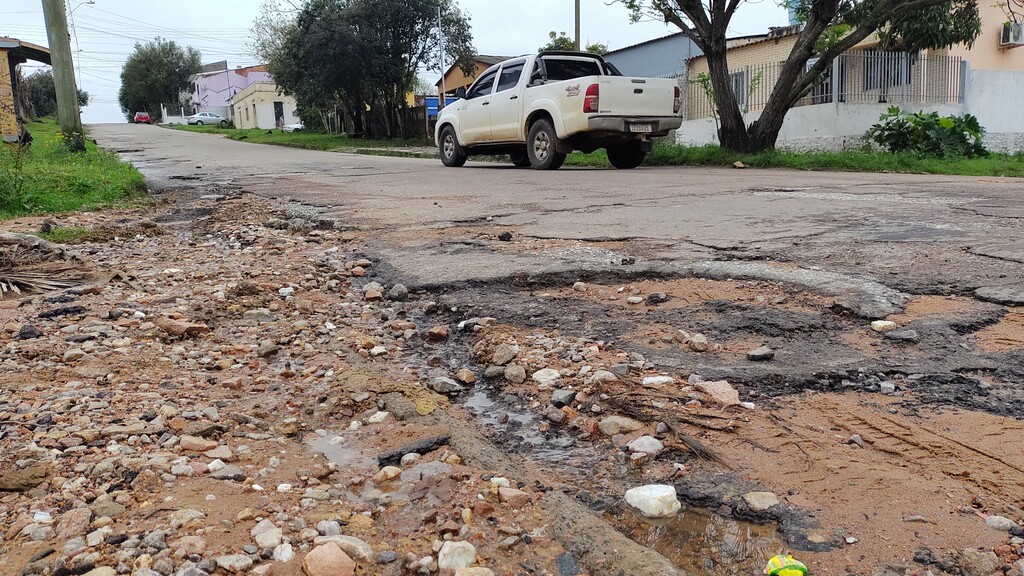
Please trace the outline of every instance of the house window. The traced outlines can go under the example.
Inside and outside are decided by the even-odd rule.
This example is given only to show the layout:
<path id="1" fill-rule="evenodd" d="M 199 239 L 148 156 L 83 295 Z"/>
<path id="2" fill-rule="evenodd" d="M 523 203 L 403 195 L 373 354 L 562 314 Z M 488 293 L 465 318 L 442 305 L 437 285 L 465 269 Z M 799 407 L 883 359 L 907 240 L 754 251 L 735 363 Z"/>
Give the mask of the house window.
<path id="1" fill-rule="evenodd" d="M 730 78 L 732 89 L 739 107 L 742 111 L 747 111 L 748 103 L 749 81 L 748 72 L 745 70 L 737 72 L 731 73 Z"/>
<path id="2" fill-rule="evenodd" d="M 250 118 L 249 113 L 248 107 L 246 107 L 245 113 L 246 111 L 245 118 L 247 122 L 248 122 Z"/>
<path id="3" fill-rule="evenodd" d="M 904 86 L 910 83 L 911 54 L 907 52 L 893 52 L 881 51 L 875 48 L 868 48 L 863 51 L 864 65 L 864 90 L 885 90 L 891 87 Z"/>

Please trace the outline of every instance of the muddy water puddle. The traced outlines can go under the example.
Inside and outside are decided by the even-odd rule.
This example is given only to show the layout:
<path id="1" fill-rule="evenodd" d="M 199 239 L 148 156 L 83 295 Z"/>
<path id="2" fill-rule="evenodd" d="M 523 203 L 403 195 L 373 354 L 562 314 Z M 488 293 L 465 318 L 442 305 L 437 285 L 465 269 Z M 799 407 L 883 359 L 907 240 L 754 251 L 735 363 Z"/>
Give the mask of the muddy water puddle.
<path id="1" fill-rule="evenodd" d="M 660 553 L 679 567 L 695 574 L 708 574 L 717 576 L 761 574 L 768 559 L 786 550 L 786 545 L 778 536 L 774 525 L 759 525 L 728 518 L 703 510 L 685 508 L 672 519 L 648 519 L 622 505 L 605 514 L 605 519 L 631 539 Z"/>
<path id="2" fill-rule="evenodd" d="M 520 407 L 499 397 L 500 393 L 478 386 L 466 396 L 463 405 L 487 427 L 502 434 L 506 440 L 515 442 L 519 451 L 527 453 L 530 459 L 548 463 L 566 464 L 567 458 L 588 456 L 596 458 L 596 451 L 588 447 L 579 446 L 571 436 L 559 433 L 545 434 L 539 429 L 543 419 L 525 407 Z"/>

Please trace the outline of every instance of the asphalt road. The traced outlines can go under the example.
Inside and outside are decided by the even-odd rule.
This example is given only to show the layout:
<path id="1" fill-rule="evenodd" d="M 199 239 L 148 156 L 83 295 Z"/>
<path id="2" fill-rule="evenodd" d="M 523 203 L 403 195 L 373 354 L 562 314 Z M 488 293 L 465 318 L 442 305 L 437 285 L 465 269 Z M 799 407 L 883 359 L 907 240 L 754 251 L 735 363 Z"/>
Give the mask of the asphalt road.
<path id="1" fill-rule="evenodd" d="M 590 277 L 606 272 L 622 272 L 620 255 L 638 259 L 635 274 L 661 266 L 708 260 L 774 261 L 873 280 L 908 293 L 963 293 L 985 286 L 1024 293 L 1024 182 L 1019 179 L 694 168 L 642 168 L 630 171 L 564 168 L 556 172 L 541 172 L 488 162 L 471 162 L 461 169 L 444 168 L 439 161 L 319 152 L 237 142 L 220 137 L 142 125 L 114 124 L 89 127 L 99 145 L 116 151 L 143 171 L 153 188 L 196 187 L 202 190 L 238 189 L 315 208 L 343 226 L 369 231 L 379 254 L 407 284 L 429 286 L 461 281 L 492 281 L 515 275 L 577 271 Z M 494 242 L 493 235 L 506 230 L 515 234 L 513 243 Z"/>

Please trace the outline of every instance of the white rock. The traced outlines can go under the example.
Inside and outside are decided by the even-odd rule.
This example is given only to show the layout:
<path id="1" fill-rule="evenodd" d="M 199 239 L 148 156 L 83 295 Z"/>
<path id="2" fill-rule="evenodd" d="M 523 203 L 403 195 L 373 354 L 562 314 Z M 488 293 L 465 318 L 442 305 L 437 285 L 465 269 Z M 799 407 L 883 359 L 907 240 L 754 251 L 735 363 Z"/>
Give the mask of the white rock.
<path id="1" fill-rule="evenodd" d="M 986 524 L 990 527 L 1001 531 L 1008 532 L 1017 527 L 1017 523 L 1010 519 L 1002 516 L 994 515 L 990 515 L 986 520 Z"/>
<path id="2" fill-rule="evenodd" d="M 475 563 L 477 554 L 474 546 L 468 542 L 452 541 L 448 541 L 443 544 L 438 556 L 438 568 L 442 571 L 448 570 L 453 571 L 457 569 L 471 566 Z"/>
<path id="3" fill-rule="evenodd" d="M 374 347 L 369 351 L 370 355 L 375 357 L 384 355 L 388 352 L 387 347 L 380 345 Z"/>
<path id="4" fill-rule="evenodd" d="M 223 461 L 219 459 L 215 459 L 207 464 L 208 469 L 211 473 L 222 469 L 227 465 Z"/>
<path id="5" fill-rule="evenodd" d="M 655 518 L 668 517 L 675 515 L 680 510 L 681 505 L 676 495 L 675 488 L 667 485 L 647 485 L 628 490 L 625 495 L 625 499 L 628 504 L 640 511 L 643 516 Z"/>
<path id="6" fill-rule="evenodd" d="M 779 504 L 778 498 L 774 493 L 768 492 L 749 492 L 742 497 L 750 509 L 756 512 L 763 512 Z"/>
<path id="7" fill-rule="evenodd" d="M 279 528 L 274 528 L 259 534 L 255 538 L 255 542 L 260 549 L 276 548 L 278 546 L 282 544 L 282 530 Z"/>
<path id="8" fill-rule="evenodd" d="M 532 375 L 532 379 L 539 384 L 546 384 L 551 385 L 560 380 L 562 375 L 556 370 L 550 368 L 546 368 L 537 371 Z"/>
<path id="9" fill-rule="evenodd" d="M 293 485 L 288 483 L 282 483 L 277 486 L 277 491 L 282 493 L 289 492 L 293 489 Z"/>
<path id="10" fill-rule="evenodd" d="M 363 562 L 371 562 L 374 557 L 374 552 L 372 547 L 364 541 L 356 537 L 341 535 L 336 535 L 332 536 L 319 536 L 314 539 L 314 545 L 317 546 L 328 542 L 332 542 L 336 544 L 349 556 L 353 559 Z"/>
<path id="11" fill-rule="evenodd" d="M 876 320 L 871 323 L 871 329 L 877 332 L 883 333 L 892 331 L 898 328 L 896 322 L 885 320 Z"/>
<path id="12" fill-rule="evenodd" d="M 265 518 L 256 524 L 250 531 L 250 536 L 255 537 L 265 532 L 272 530 L 276 528 L 275 524 L 269 519 Z"/>
<path id="13" fill-rule="evenodd" d="M 644 298 L 639 296 L 632 296 L 627 299 L 628 304 L 634 304 L 632 305 L 640 304 L 644 302 Z"/>
<path id="14" fill-rule="evenodd" d="M 707 394 L 719 403 L 725 406 L 732 406 L 740 403 L 738 392 L 726 381 L 705 381 L 695 384 L 696 388 Z"/>
<path id="15" fill-rule="evenodd" d="M 628 449 L 633 452 L 654 455 L 656 455 L 664 449 L 663 443 L 657 439 L 651 436 L 646 435 L 636 438 L 627 444 Z"/>
<path id="16" fill-rule="evenodd" d="M 294 557 L 294 552 L 292 546 L 286 543 L 276 547 L 273 552 L 273 559 L 278 562 L 285 563 L 290 562 Z"/>
<path id="17" fill-rule="evenodd" d="M 378 411 L 367 419 L 368 424 L 378 424 L 383 422 L 389 416 L 389 412 L 385 411 Z"/>
<path id="18" fill-rule="evenodd" d="M 674 384 L 675 382 L 675 378 L 671 376 L 648 376 L 643 379 L 642 384 L 645 386 L 658 386 Z"/>
<path id="19" fill-rule="evenodd" d="M 229 572 L 234 573 L 243 572 L 252 566 L 253 562 L 250 556 L 243 554 L 235 554 L 216 557 L 215 561 L 218 566 Z"/>

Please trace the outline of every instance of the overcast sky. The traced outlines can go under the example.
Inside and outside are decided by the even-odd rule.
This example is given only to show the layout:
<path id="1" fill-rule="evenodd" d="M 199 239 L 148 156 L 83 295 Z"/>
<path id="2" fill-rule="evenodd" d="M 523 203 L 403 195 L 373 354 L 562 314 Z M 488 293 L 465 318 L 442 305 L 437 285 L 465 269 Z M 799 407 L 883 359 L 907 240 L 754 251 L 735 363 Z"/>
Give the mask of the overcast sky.
<path id="1" fill-rule="evenodd" d="M 92 103 L 82 111 L 85 123 L 120 122 L 125 120 L 117 103 L 120 70 L 135 42 L 146 42 L 158 35 L 200 49 L 204 63 L 227 59 L 231 68 L 259 63 L 246 49 L 249 28 L 262 0 L 93 0 L 94 4 L 68 0 L 77 38 L 72 39 L 72 50 L 76 52 L 81 88 L 91 93 Z M 571 36 L 573 32 L 573 0 L 456 0 L 470 14 L 475 46 L 481 54 L 516 55 L 530 52 L 546 42 L 549 30 L 564 31 Z M 600 42 L 616 49 L 673 33 L 675 29 L 658 22 L 629 23 L 627 11 L 619 4 L 608 5 L 605 0 L 582 0 L 582 35 L 584 43 Z M 30 42 L 47 45 L 40 0 L 0 0 L 0 36 L 9 36 Z M 746 0 L 737 15 L 729 35 L 743 35 L 764 32 L 769 26 L 785 26 L 788 18 L 774 0 Z M 33 72 L 37 68 L 25 66 L 25 74 Z M 423 73 L 432 82 L 438 75 Z"/>

